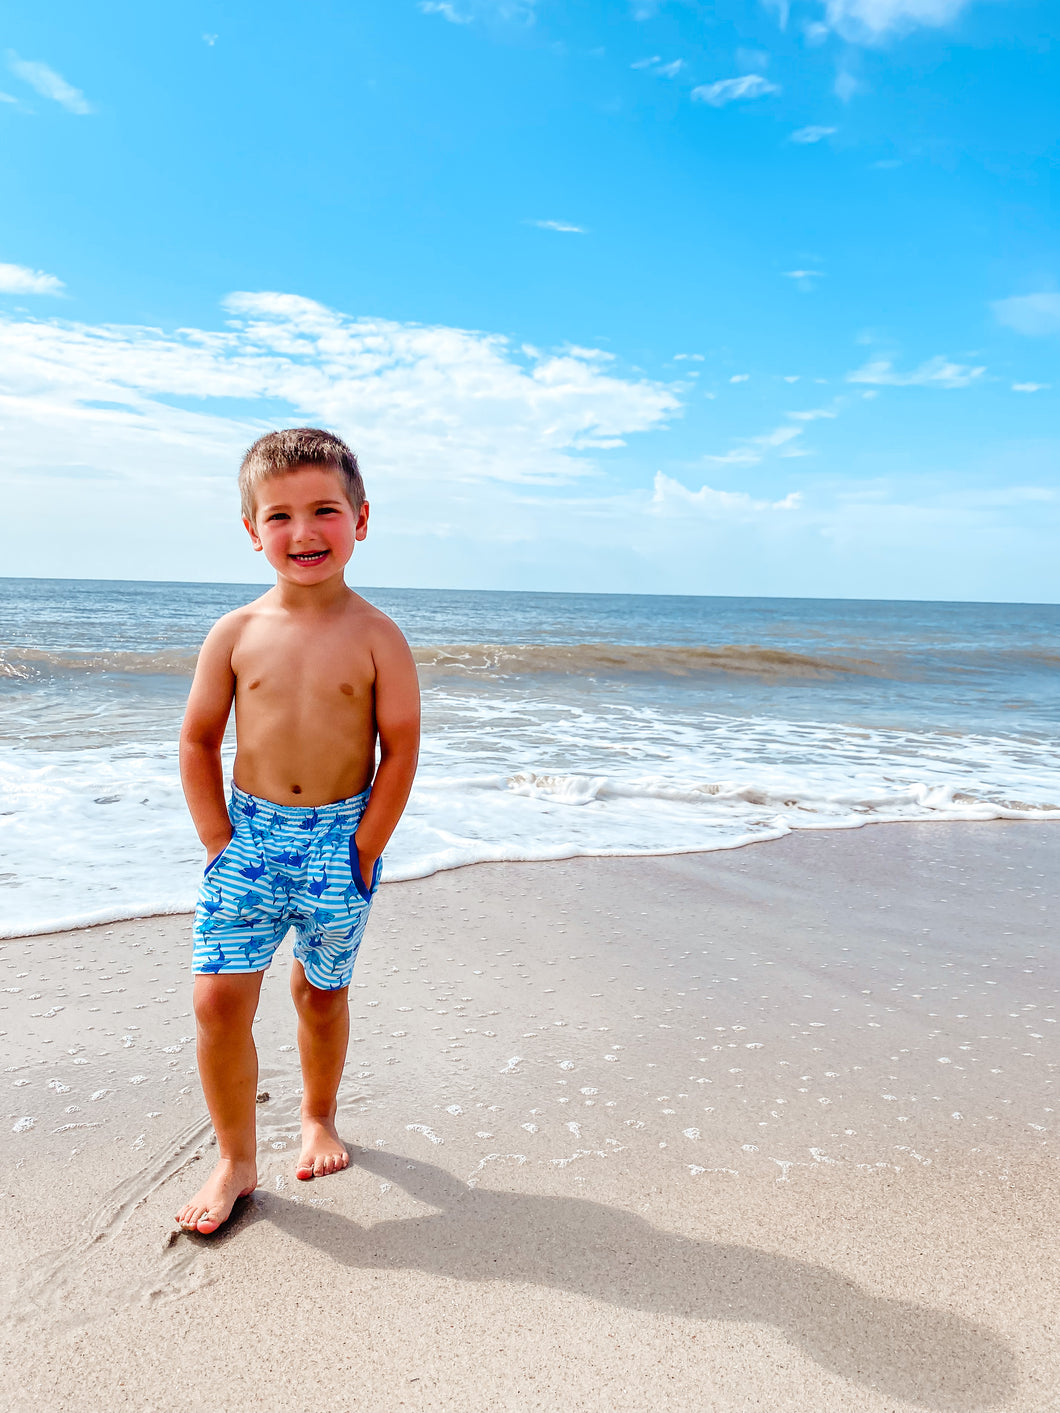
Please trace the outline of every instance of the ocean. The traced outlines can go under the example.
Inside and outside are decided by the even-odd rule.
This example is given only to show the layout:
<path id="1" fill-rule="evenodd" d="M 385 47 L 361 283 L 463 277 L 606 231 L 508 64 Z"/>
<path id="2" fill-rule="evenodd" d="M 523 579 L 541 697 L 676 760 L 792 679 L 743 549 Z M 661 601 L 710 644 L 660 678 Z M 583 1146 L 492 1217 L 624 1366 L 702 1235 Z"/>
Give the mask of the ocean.
<path id="1" fill-rule="evenodd" d="M 409 806 L 385 856 L 385 879 L 408 879 L 480 861 L 715 850 L 777 839 L 795 829 L 837 829 L 904 820 L 1060 819 L 1060 606 L 367 589 L 359 590 L 396 620 L 413 646 L 424 690 L 424 739 L 419 776 Z M 0 937 L 192 908 L 203 855 L 184 808 L 177 767 L 177 735 L 198 645 L 216 617 L 262 593 L 263 586 L 0 578 Z"/>

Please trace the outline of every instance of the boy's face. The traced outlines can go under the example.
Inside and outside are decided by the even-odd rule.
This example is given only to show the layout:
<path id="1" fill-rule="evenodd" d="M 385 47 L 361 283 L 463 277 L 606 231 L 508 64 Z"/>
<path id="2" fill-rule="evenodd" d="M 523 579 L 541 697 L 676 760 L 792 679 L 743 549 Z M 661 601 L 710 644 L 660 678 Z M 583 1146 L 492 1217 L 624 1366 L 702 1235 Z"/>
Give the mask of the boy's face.
<path id="1" fill-rule="evenodd" d="M 328 466 L 306 465 L 265 480 L 257 487 L 254 520 L 243 519 L 256 550 L 262 551 L 279 576 L 303 587 L 325 582 L 341 572 L 352 555 L 356 541 L 366 538 L 369 508 L 367 502 L 356 513 L 346 497 L 339 473 Z"/>

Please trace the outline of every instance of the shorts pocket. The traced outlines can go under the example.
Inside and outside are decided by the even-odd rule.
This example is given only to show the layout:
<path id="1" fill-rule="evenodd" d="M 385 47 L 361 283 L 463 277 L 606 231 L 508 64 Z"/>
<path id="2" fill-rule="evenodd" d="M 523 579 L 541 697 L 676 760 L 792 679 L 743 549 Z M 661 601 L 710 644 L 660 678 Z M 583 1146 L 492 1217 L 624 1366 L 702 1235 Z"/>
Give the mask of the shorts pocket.
<path id="1" fill-rule="evenodd" d="M 381 869 L 381 858 L 377 859 L 373 869 L 372 882 L 370 887 L 366 885 L 361 871 L 358 849 L 355 841 L 355 837 L 351 835 L 349 841 L 349 860 L 351 874 L 354 886 L 364 902 L 369 903 L 377 886 Z"/>
<path id="2" fill-rule="evenodd" d="M 203 871 L 203 878 L 207 877 L 220 862 L 231 847 L 233 840 L 230 840 L 228 844 L 216 855 L 207 863 Z"/>

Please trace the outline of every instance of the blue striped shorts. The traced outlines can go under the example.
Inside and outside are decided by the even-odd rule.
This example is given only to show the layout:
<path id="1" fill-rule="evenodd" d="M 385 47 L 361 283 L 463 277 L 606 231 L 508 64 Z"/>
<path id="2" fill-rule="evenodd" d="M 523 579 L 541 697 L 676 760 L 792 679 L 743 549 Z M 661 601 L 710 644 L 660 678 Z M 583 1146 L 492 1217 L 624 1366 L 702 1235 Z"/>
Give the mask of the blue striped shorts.
<path id="1" fill-rule="evenodd" d="M 379 878 L 381 861 L 377 861 L 370 887 L 362 877 L 354 834 L 369 799 L 369 789 L 349 799 L 313 808 L 284 806 L 251 796 L 233 786 L 229 807 L 234 836 L 224 850 L 207 865 L 200 889 L 194 923 L 193 972 L 211 975 L 265 971 L 290 927 L 295 929 L 294 953 L 312 986 L 329 991 L 348 986 Z"/>

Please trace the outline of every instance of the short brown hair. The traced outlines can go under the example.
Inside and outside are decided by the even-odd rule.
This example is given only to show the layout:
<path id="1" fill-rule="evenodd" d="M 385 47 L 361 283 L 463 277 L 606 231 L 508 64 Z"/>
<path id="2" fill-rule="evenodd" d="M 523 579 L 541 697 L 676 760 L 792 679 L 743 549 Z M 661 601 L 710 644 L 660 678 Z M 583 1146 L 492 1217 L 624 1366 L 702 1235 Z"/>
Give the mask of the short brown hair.
<path id="1" fill-rule="evenodd" d="M 270 432 L 259 438 L 246 452 L 239 471 L 238 480 L 243 516 L 249 520 L 254 520 L 256 490 L 265 479 L 291 472 L 304 465 L 328 466 L 338 472 L 346 496 L 355 512 L 359 512 L 366 499 L 365 489 L 356 457 L 349 447 L 336 435 L 320 428 L 301 427 Z"/>

